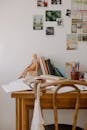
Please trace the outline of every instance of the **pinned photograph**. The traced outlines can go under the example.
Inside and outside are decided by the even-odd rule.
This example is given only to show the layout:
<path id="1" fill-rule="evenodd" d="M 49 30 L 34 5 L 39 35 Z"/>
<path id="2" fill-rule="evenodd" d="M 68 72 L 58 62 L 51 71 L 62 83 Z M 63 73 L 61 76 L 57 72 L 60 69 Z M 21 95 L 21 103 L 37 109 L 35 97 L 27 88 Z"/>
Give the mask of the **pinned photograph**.
<path id="1" fill-rule="evenodd" d="M 59 26 L 63 26 L 63 19 L 61 18 L 57 18 L 56 22 L 57 20 L 57 25 Z"/>
<path id="2" fill-rule="evenodd" d="M 82 39 L 83 41 L 87 41 L 87 34 L 83 34 Z"/>
<path id="3" fill-rule="evenodd" d="M 72 24 L 77 24 L 77 28 L 80 29 L 82 28 L 82 21 L 84 20 L 80 19 L 72 19 Z"/>
<path id="4" fill-rule="evenodd" d="M 61 18 L 61 10 L 53 10 L 55 11 L 51 10 L 53 11 L 50 10 L 45 12 L 47 13 L 45 14 L 46 16 L 46 21 L 56 21 L 58 19 L 56 18 Z"/>
<path id="5" fill-rule="evenodd" d="M 55 4 L 53 5 L 58 4 L 62 4 L 62 0 L 51 0 L 51 4 Z"/>
<path id="6" fill-rule="evenodd" d="M 47 7 L 48 5 L 48 0 L 37 0 L 37 6 L 40 7 Z"/>
<path id="7" fill-rule="evenodd" d="M 78 34 L 78 41 L 82 41 L 87 42 L 87 34 Z"/>
<path id="8" fill-rule="evenodd" d="M 82 27 L 83 33 L 87 33 L 87 21 L 83 21 Z"/>
<path id="9" fill-rule="evenodd" d="M 76 50 L 77 48 L 77 36 L 76 35 L 68 34 L 67 36 L 67 40 L 66 47 L 67 45 L 67 50 Z"/>
<path id="10" fill-rule="evenodd" d="M 78 34 L 78 41 L 82 41 L 82 34 Z"/>
<path id="11" fill-rule="evenodd" d="M 54 35 L 54 27 L 47 27 L 46 30 L 46 35 Z"/>
<path id="12" fill-rule="evenodd" d="M 71 27 L 71 32 L 73 33 L 77 33 L 77 24 L 72 24 Z"/>
<path id="13" fill-rule="evenodd" d="M 83 19 L 78 19 L 77 22 L 77 28 L 80 29 L 82 28 Z"/>
<path id="14" fill-rule="evenodd" d="M 33 29 L 36 30 L 43 30 L 43 15 L 35 15 L 33 18 Z"/>
<path id="15" fill-rule="evenodd" d="M 85 4 L 87 4 L 87 0 L 75 0 L 76 3 Z"/>

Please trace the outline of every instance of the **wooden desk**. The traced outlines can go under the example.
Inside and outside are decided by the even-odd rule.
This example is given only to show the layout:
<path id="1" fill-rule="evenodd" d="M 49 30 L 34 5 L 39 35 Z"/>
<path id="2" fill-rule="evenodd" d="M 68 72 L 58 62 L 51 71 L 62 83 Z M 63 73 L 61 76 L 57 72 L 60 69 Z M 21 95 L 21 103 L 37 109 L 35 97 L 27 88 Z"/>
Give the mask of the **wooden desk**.
<path id="1" fill-rule="evenodd" d="M 12 98 L 16 98 L 16 130 L 29 130 L 29 109 L 32 109 L 33 108 L 34 100 L 34 93 L 31 91 L 26 91 L 24 92 L 15 92 L 11 94 Z M 75 92 L 73 97 L 72 94 L 73 93 L 68 93 L 66 94 L 58 95 L 58 99 L 59 105 L 58 103 L 58 108 L 65 109 L 72 109 L 74 106 L 73 105 L 75 101 L 76 94 Z M 54 94 L 50 93 L 44 93 L 41 97 L 41 107 L 45 109 L 52 109 L 52 95 Z M 87 91 L 85 91 L 81 93 L 80 102 L 80 108 L 83 109 L 87 109 Z"/>

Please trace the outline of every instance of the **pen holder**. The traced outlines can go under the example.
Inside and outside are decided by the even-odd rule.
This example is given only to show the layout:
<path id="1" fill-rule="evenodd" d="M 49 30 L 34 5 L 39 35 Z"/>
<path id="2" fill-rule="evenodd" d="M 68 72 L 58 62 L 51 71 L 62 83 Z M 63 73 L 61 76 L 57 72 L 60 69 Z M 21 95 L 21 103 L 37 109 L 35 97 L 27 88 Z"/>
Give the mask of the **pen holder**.
<path id="1" fill-rule="evenodd" d="M 80 74 L 80 72 L 71 72 L 71 79 L 74 80 L 79 80 Z"/>

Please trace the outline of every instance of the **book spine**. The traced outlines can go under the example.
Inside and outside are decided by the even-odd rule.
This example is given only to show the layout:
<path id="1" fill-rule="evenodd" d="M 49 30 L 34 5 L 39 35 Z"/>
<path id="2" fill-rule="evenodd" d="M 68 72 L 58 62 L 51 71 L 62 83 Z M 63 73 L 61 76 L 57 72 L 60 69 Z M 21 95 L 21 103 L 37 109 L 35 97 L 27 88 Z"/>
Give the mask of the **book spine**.
<path id="1" fill-rule="evenodd" d="M 56 72 L 62 77 L 66 77 L 65 76 L 63 73 L 62 71 L 61 73 L 61 70 L 59 68 L 55 67 Z"/>
<path id="2" fill-rule="evenodd" d="M 51 63 L 50 59 L 47 59 L 46 61 L 48 72 L 50 75 L 55 75 L 55 70 L 52 64 Z"/>
<path id="3" fill-rule="evenodd" d="M 48 75 L 48 71 L 45 58 L 43 57 L 41 57 L 44 69 L 46 75 L 47 73 Z"/>
<path id="4" fill-rule="evenodd" d="M 55 69 L 55 75 L 61 77 L 61 76 L 58 70 L 54 67 Z"/>
<path id="5" fill-rule="evenodd" d="M 40 57 L 40 64 L 42 72 L 44 75 L 48 74 L 47 66 L 46 65 L 45 58 L 44 57 Z"/>

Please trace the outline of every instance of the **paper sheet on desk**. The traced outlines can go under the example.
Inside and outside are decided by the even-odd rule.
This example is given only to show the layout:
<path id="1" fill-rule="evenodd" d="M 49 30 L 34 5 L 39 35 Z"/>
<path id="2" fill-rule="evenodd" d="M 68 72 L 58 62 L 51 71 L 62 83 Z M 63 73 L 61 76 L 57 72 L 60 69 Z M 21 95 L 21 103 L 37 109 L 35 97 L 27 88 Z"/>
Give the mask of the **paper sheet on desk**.
<path id="1" fill-rule="evenodd" d="M 64 93 L 72 91 L 76 90 L 75 89 L 71 87 L 67 86 L 66 86 L 62 88 L 61 88 L 58 93 Z M 87 86 L 82 85 L 78 85 L 76 84 L 77 87 L 82 91 L 87 91 Z M 48 92 L 49 90 L 54 91 L 55 91 L 56 87 L 57 86 L 51 86 L 47 87 Z"/>
<path id="2" fill-rule="evenodd" d="M 9 93 L 17 91 L 30 90 L 31 90 L 31 86 L 30 88 L 27 84 L 25 84 L 23 77 L 22 79 L 18 79 L 15 81 L 13 81 L 8 84 L 2 85 L 2 87 L 5 91 L 5 92 Z"/>
<path id="3" fill-rule="evenodd" d="M 79 89 L 83 91 L 87 91 L 87 86 L 83 85 L 77 85 L 76 83 L 76 85 Z"/>

